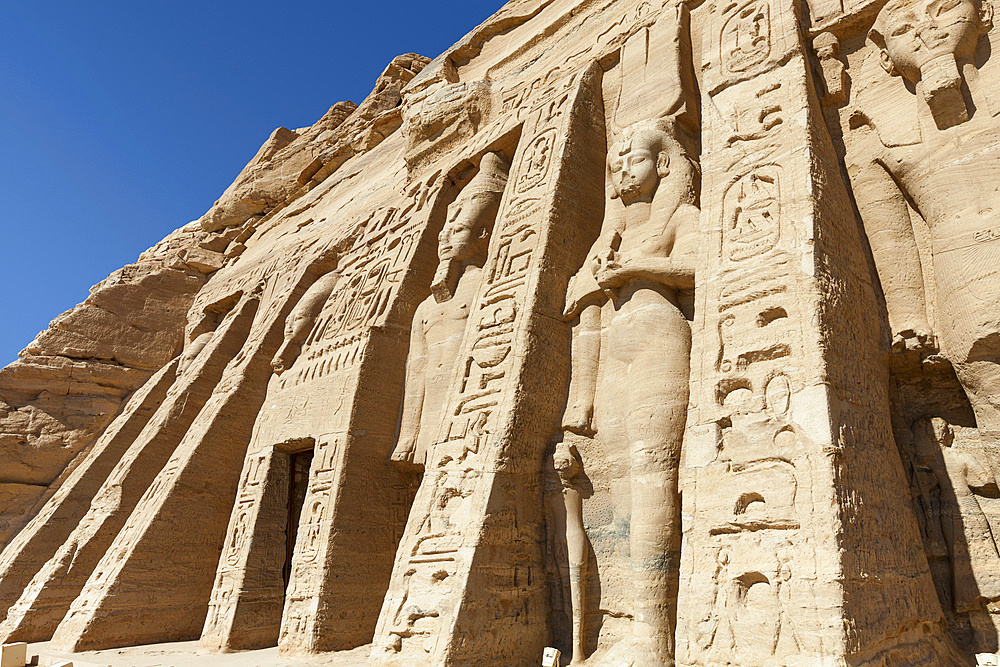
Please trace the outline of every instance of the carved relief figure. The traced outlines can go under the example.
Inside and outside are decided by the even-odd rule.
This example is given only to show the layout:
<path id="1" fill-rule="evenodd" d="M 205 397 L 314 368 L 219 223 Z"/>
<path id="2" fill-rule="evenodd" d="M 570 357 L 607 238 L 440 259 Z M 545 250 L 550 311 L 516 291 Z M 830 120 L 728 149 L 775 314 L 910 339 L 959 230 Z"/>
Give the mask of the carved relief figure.
<path id="1" fill-rule="evenodd" d="M 487 153 L 482 159 L 478 173 L 449 207 L 447 220 L 439 237 L 439 264 L 432 286 L 432 295 L 418 306 L 412 323 L 410 348 L 407 363 L 405 391 L 398 443 L 392 455 L 394 461 L 411 464 L 422 470 L 440 425 L 447 391 L 454 374 L 471 303 L 476 294 L 509 169 L 507 162 L 498 153 Z"/>
<path id="2" fill-rule="evenodd" d="M 994 56 L 993 9 L 988 0 L 891 0 L 878 13 L 863 49 L 847 58 L 851 66 L 851 106 L 843 111 L 847 168 L 885 297 L 895 352 L 893 363 L 895 400 L 901 416 L 895 434 L 905 452 L 912 432 L 911 484 L 930 570 L 953 637 L 960 646 L 992 651 L 996 648 L 997 552 L 992 526 L 995 482 L 987 452 L 1000 433 L 1000 288 L 997 202 L 1000 171 L 1000 109 L 994 101 L 999 63 Z M 953 432 L 946 421 L 923 415 L 943 415 L 956 425 L 973 426 L 979 430 Z"/>
<path id="3" fill-rule="evenodd" d="M 866 228 L 886 298 L 895 345 L 934 350 L 936 333 L 945 356 L 951 361 L 974 410 L 981 433 L 1000 434 L 1000 242 L 1000 218 L 996 211 L 1000 177 L 1000 125 L 991 113 L 989 93 L 975 63 L 987 43 L 979 39 L 992 26 L 992 9 L 986 0 L 892 0 L 881 10 L 869 35 L 884 71 L 902 77 L 902 82 L 881 81 L 880 102 L 854 112 L 847 160 L 855 197 Z M 936 308 L 936 330 L 931 332 L 920 260 L 908 207 L 909 202 L 929 227 Z"/>
<path id="4" fill-rule="evenodd" d="M 930 480 L 923 481 L 922 490 L 928 509 L 928 533 L 942 536 L 951 565 L 950 586 L 946 593 L 952 612 L 963 613 L 977 610 L 986 602 L 1000 600 L 1000 556 L 990 524 L 977 498 L 979 494 L 996 496 L 998 489 L 995 473 L 971 447 L 954 447 L 954 432 L 945 420 L 936 417 L 919 419 L 913 427 L 919 470 L 930 472 Z"/>
<path id="5" fill-rule="evenodd" d="M 574 443 L 585 465 L 588 445 L 592 447 L 594 400 L 598 379 L 615 402 L 610 409 L 623 415 L 625 442 L 606 444 L 622 448 L 628 459 L 631 506 L 629 539 L 632 580 L 630 593 L 633 637 L 619 651 L 649 664 L 673 665 L 673 624 L 680 528 L 677 476 L 687 408 L 691 332 L 678 301 L 678 290 L 693 288 L 697 220 L 697 168 L 681 143 L 671 120 L 639 121 L 626 129 L 610 149 L 606 167 L 612 190 L 603 231 L 588 260 L 571 284 L 566 317 L 580 316 L 574 335 L 570 400 L 563 420 L 564 441 Z M 580 512 L 568 507 L 569 521 Z"/>

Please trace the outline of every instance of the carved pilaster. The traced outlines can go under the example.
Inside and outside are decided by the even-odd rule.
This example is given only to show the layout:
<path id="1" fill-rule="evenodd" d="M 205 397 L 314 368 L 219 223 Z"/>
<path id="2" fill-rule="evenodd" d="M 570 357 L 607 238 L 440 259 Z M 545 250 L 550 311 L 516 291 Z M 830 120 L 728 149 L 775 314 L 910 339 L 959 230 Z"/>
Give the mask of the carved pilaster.
<path id="1" fill-rule="evenodd" d="M 404 535 L 376 632 L 372 660 L 379 665 L 468 664 L 500 660 L 508 665 L 537 662 L 547 639 L 547 591 L 541 554 L 543 523 L 540 481 L 543 452 L 558 415 L 566 375 L 567 332 L 561 320 L 562 300 L 571 267 L 579 264 L 590 238 L 577 230 L 600 213 L 603 197 L 604 132 L 599 69 L 595 66 L 553 82 L 535 98 L 528 111 L 493 236 L 484 280 L 469 317 L 459 365 L 438 443 L 433 450 Z"/>
<path id="2" fill-rule="evenodd" d="M 703 56 L 703 255 L 697 288 L 691 402 L 683 487 L 684 532 L 678 622 L 678 663 L 683 665 L 858 664 L 950 663 L 951 657 L 900 465 L 889 427 L 886 364 L 880 353 L 875 301 L 857 226 L 811 84 L 797 3 L 786 0 L 752 0 L 706 6 Z"/>

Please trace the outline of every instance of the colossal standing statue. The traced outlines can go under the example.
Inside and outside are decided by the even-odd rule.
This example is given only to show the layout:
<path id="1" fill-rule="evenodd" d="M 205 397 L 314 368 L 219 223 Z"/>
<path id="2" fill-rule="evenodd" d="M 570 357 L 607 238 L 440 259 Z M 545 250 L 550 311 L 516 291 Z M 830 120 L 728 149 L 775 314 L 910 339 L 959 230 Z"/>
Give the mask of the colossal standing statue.
<path id="1" fill-rule="evenodd" d="M 1000 221 L 996 212 L 1000 171 L 1000 126 L 989 95 L 995 83 L 978 70 L 989 41 L 982 38 L 992 26 L 992 9 L 987 0 L 892 0 L 881 10 L 869 35 L 885 73 L 903 78 L 898 83 L 882 80 L 868 104 L 862 102 L 851 123 L 862 131 L 855 132 L 847 156 L 855 197 L 865 225 L 886 298 L 895 345 L 933 348 L 935 333 L 945 356 L 951 361 L 972 406 L 981 433 L 1000 434 L 1000 270 L 996 267 L 1000 252 Z M 921 265 L 908 203 L 928 226 L 934 283 L 930 293 L 936 306 L 936 327 L 930 326 Z"/>
<path id="2" fill-rule="evenodd" d="M 681 533 L 678 476 L 688 406 L 691 335 L 686 300 L 694 286 L 697 241 L 699 176 L 691 130 L 696 125 L 686 8 L 675 7 L 654 24 L 626 40 L 619 52 L 619 61 L 603 77 L 609 143 L 605 163 L 605 207 L 601 231 L 568 288 L 564 318 L 572 323 L 571 368 L 567 399 L 553 461 L 563 497 L 573 664 L 580 664 L 599 645 L 589 661 L 614 665 L 627 661 L 663 665 L 673 664 L 678 572 Z M 630 620 L 605 626 L 612 614 L 596 613 L 598 590 L 601 594 L 600 607 Z"/>
<path id="3" fill-rule="evenodd" d="M 439 265 L 431 288 L 433 293 L 417 307 L 411 330 L 410 349 L 407 359 L 405 391 L 399 437 L 391 459 L 423 469 L 442 418 L 443 402 L 454 373 L 472 300 L 476 295 L 492 232 L 507 179 L 509 166 L 503 157 L 493 152 L 483 155 L 478 173 L 448 208 L 448 216 L 439 238 Z"/>
<path id="4" fill-rule="evenodd" d="M 651 664 L 672 664 L 674 610 L 680 542 L 678 472 L 687 406 L 691 330 L 679 304 L 678 291 L 694 287 L 697 216 L 697 168 L 680 142 L 674 124 L 666 120 L 640 121 L 626 129 L 609 150 L 607 169 L 613 192 L 603 233 L 571 287 L 566 316 L 581 316 L 576 332 L 569 406 L 563 420 L 564 444 L 556 453 L 557 468 L 564 471 L 573 454 L 564 449 L 571 443 L 586 464 L 596 391 L 607 397 L 615 387 L 612 410 L 622 414 L 625 440 L 605 443 L 623 449 L 628 459 L 631 505 L 629 540 L 631 566 L 632 637 L 623 648 L 629 656 L 641 656 Z M 582 658 L 581 619 L 575 618 L 575 660 Z M 570 569 L 581 567 L 584 555 L 570 554 Z M 574 590 L 575 614 L 583 602 Z M 584 351 L 588 340 L 599 349 Z"/>
<path id="5" fill-rule="evenodd" d="M 988 0 L 890 0 L 879 12 L 867 36 L 866 56 L 853 75 L 854 98 L 846 114 L 846 165 L 885 297 L 894 350 L 918 352 L 921 359 L 939 351 L 951 364 L 974 415 L 978 432 L 950 427 L 973 426 L 972 416 L 947 385 L 954 382 L 949 373 L 930 376 L 943 365 L 925 364 L 917 371 L 897 368 L 898 408 L 912 428 L 896 430 L 905 453 L 911 440 L 911 475 L 927 553 L 943 608 L 953 626 L 973 638 L 961 640 L 993 651 L 1000 619 L 991 603 L 1000 598 L 1000 560 L 989 519 L 997 511 L 989 504 L 995 484 L 988 462 L 1000 433 L 1000 223 L 998 216 L 1000 163 L 1000 108 L 993 100 L 1000 78 L 991 35 L 993 10 Z"/>

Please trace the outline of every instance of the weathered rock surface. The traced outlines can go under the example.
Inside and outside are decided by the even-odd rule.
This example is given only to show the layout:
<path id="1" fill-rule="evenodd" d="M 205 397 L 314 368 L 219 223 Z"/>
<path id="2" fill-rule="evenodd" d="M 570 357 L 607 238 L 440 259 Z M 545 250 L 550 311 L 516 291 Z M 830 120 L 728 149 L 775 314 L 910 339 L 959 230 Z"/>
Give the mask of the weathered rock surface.
<path id="1" fill-rule="evenodd" d="M 124 400 L 180 351 L 187 311 L 211 268 L 202 261 L 188 262 L 186 253 L 209 253 L 198 244 L 207 242 L 209 236 L 188 225 L 141 255 L 136 263 L 122 268 L 92 288 L 86 301 L 58 317 L 19 354 L 21 358 L 0 371 L 0 513 L 0 544 L 5 544 L 58 485 L 75 460 L 120 411 Z"/>
<path id="2" fill-rule="evenodd" d="M 360 106 L 341 101 L 311 128 L 277 130 L 210 210 L 101 284 L 85 303 L 54 321 L 0 378 L 0 640 L 41 641 L 66 652 L 195 639 L 203 652 L 274 649 L 285 659 L 370 646 L 369 665 L 537 664 L 548 646 L 578 665 L 965 665 L 1000 648 L 1000 295 L 997 154 L 1000 150 L 1000 35 L 987 0 L 749 0 L 733 3 L 632 0 L 515 0 L 433 61 L 410 54 L 393 60 Z"/>
<path id="3" fill-rule="evenodd" d="M 294 131 L 281 127 L 275 131 L 233 183 L 199 222 L 207 232 L 245 223 L 252 218 L 260 219 L 328 177 L 353 155 L 369 150 L 377 145 L 400 126 L 401 90 L 430 60 L 415 54 L 406 54 L 393 59 L 377 81 L 372 93 L 359 105 L 346 101 L 338 102 L 313 126 Z"/>

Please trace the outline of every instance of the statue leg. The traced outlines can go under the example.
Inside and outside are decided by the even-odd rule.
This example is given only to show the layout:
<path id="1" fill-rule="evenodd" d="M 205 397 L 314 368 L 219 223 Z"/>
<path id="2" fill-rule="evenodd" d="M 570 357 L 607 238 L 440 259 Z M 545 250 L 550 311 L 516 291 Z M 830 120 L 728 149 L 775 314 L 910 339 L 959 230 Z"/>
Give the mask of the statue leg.
<path id="1" fill-rule="evenodd" d="M 569 557 L 570 581 L 572 613 L 572 646 L 573 652 L 571 664 L 580 664 L 584 661 L 585 591 L 587 572 L 587 538 L 583 528 L 582 513 L 582 496 L 578 490 L 568 486 L 563 492 L 567 515 L 567 542 Z"/>
<path id="2" fill-rule="evenodd" d="M 688 391 L 690 332 L 678 310 L 677 318 L 671 317 L 665 322 L 650 323 L 648 345 L 637 351 L 628 375 L 626 433 L 629 443 L 632 506 L 630 532 L 631 559 L 633 573 L 634 637 L 649 648 L 659 665 L 673 665 L 673 634 L 676 611 L 677 582 L 680 550 L 680 516 L 678 478 L 681 445 L 685 426 Z"/>
<path id="3" fill-rule="evenodd" d="M 986 435 L 1000 437 L 1000 362 L 1000 358 L 986 360 L 973 358 L 973 360 L 954 364 L 955 370 L 973 409 L 980 432 Z"/>
<path id="4" fill-rule="evenodd" d="M 633 580 L 634 630 L 637 638 L 649 640 L 649 646 L 660 659 L 672 658 L 673 649 L 673 622 L 676 599 L 676 575 L 679 562 L 679 502 L 677 484 L 680 444 L 684 418 L 683 410 L 672 410 L 666 405 L 647 405 L 637 404 L 630 412 L 627 428 L 629 433 L 632 501 L 630 541 Z M 665 402 L 674 397 L 664 395 Z"/>
<path id="5" fill-rule="evenodd" d="M 572 625 L 572 658 L 571 665 L 582 664 L 584 660 L 585 592 L 587 581 L 588 549 L 589 544 L 583 521 L 583 495 L 578 487 L 582 466 L 579 460 L 579 452 L 575 443 L 586 438 L 567 432 L 564 440 L 557 445 L 554 457 L 554 465 L 562 485 L 562 493 L 565 509 L 565 532 L 567 544 Z"/>

